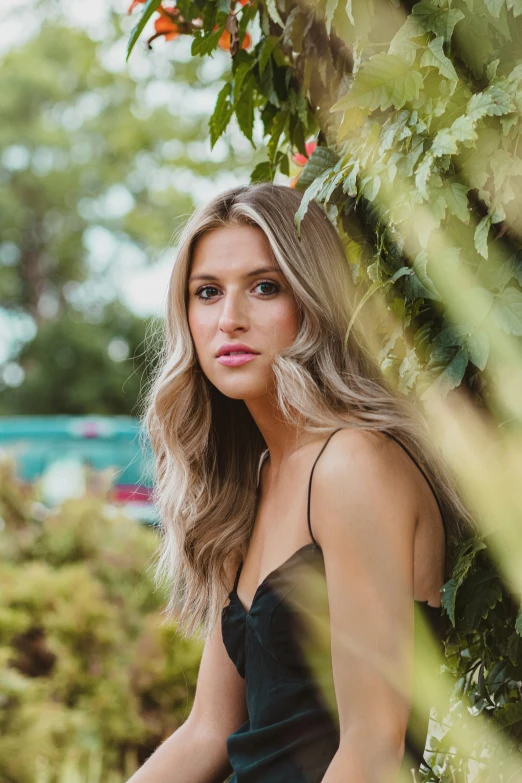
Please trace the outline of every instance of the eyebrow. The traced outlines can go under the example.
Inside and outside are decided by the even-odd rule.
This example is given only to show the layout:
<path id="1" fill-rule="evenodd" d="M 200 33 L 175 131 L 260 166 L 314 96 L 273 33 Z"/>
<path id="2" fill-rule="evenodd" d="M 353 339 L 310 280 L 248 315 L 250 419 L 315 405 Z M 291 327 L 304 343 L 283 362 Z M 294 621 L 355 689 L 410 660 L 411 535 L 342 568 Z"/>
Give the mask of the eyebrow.
<path id="1" fill-rule="evenodd" d="M 262 267 L 247 273 L 244 277 L 248 278 L 267 273 L 274 272 L 280 274 L 280 270 L 274 267 Z M 200 274 L 198 275 L 194 275 L 189 278 L 189 283 L 196 280 L 207 280 L 218 281 L 219 278 L 211 274 Z"/>

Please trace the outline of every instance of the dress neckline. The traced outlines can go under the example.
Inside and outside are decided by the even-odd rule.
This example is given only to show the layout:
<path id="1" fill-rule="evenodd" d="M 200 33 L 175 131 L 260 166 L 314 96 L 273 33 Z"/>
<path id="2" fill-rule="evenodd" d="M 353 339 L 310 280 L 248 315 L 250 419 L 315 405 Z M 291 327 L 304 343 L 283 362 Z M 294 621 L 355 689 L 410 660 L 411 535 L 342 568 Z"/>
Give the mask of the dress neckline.
<path id="1" fill-rule="evenodd" d="M 266 575 L 256 589 L 249 608 L 247 609 L 243 604 L 237 593 L 237 586 L 244 562 L 242 559 L 239 565 L 236 574 L 233 587 L 229 595 L 230 600 L 235 599 L 246 618 L 251 615 L 254 605 L 261 594 L 266 591 L 269 586 L 270 579 L 280 572 L 305 551 L 309 550 L 318 551 L 323 558 L 322 548 L 318 545 L 314 541 L 304 545 L 291 554 L 288 558 Z M 442 606 L 437 606 L 429 604 L 427 600 L 414 599 L 414 603 L 421 604 L 427 609 L 440 613 Z"/>
<path id="2" fill-rule="evenodd" d="M 250 615 L 254 604 L 259 594 L 265 590 L 270 579 L 282 570 L 304 551 L 309 549 L 322 551 L 315 542 L 311 542 L 301 547 L 294 552 L 284 561 L 278 566 L 268 573 L 257 587 L 248 610 L 244 606 L 237 593 L 237 587 L 240 575 L 243 565 L 243 559 L 240 563 L 237 571 L 233 588 L 230 594 L 231 597 L 235 597 L 239 605 L 246 616 Z"/>

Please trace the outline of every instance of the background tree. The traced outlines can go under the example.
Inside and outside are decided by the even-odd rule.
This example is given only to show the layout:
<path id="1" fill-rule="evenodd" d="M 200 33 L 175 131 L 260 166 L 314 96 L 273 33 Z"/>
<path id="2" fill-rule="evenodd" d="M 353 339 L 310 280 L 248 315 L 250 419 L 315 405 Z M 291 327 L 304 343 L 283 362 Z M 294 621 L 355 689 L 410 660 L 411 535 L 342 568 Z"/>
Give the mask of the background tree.
<path id="1" fill-rule="evenodd" d="M 71 307 L 66 308 L 59 318 L 46 319 L 42 321 L 34 338 L 23 346 L 17 359 L 26 371 L 26 380 L 17 388 L 5 388 L 0 404 L 0 415 L 31 415 L 59 413 L 73 415 L 96 414 L 139 415 L 138 400 L 151 368 L 147 353 L 147 327 L 150 335 L 152 322 L 139 318 L 117 301 L 104 305 L 100 320 L 91 322 Z"/>
<path id="2" fill-rule="evenodd" d="M 136 397 L 146 366 L 134 353 L 142 354 L 149 321 L 133 313 L 119 300 L 139 270 L 159 261 L 200 194 L 230 170 L 229 180 L 248 176 L 245 166 L 252 156 L 233 149 L 233 141 L 222 145 L 219 158 L 205 153 L 206 127 L 205 107 L 209 86 L 220 73 L 219 62 L 208 75 L 192 58 L 164 61 L 161 74 L 130 76 L 114 67 L 114 30 L 110 16 L 106 38 L 98 42 L 67 23 L 67 18 L 59 15 L 43 24 L 35 38 L 4 53 L 0 70 L 0 149 L 0 298 L 7 372 L 0 367 L 1 413 L 129 413 L 135 411 Z M 16 340 L 16 324 L 24 324 L 22 339 Z M 113 340 L 126 341 L 129 354 L 123 356 L 125 346 Z M 172 90 L 175 71 L 177 90 Z"/>

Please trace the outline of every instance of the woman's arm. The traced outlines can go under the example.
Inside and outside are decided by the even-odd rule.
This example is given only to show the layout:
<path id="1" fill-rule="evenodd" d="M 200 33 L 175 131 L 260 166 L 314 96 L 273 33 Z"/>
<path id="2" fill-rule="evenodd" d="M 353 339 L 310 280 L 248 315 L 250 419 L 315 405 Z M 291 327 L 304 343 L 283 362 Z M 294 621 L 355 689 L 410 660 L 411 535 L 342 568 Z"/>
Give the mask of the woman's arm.
<path id="1" fill-rule="evenodd" d="M 311 516 L 313 532 L 323 550 L 326 573 L 330 619 L 333 678 L 339 715 L 340 746 L 323 779 L 323 783 L 390 783 L 398 774 L 403 755 L 411 701 L 410 684 L 413 658 L 413 557 L 419 495 L 413 467 L 397 445 L 376 433 L 345 431 L 332 441 L 316 471 Z"/>
<path id="2" fill-rule="evenodd" d="M 127 783 L 222 783 L 231 772 L 226 749 L 226 737 L 247 719 L 245 696 L 245 684 L 228 655 L 222 641 L 221 626 L 219 621 L 206 641 L 200 665 L 194 703 L 188 718 L 155 752 Z"/>

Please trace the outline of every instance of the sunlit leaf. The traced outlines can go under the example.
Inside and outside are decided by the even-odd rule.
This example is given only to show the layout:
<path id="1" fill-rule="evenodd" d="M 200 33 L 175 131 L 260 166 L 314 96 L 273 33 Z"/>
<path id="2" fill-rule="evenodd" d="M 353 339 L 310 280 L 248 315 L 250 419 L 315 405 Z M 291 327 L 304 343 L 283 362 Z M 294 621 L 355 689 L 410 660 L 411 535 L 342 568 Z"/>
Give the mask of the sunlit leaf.
<path id="1" fill-rule="evenodd" d="M 495 85 L 492 85 L 481 93 L 477 93 L 470 98 L 467 108 L 467 114 L 473 121 L 487 115 L 492 116 L 499 116 L 515 110 L 515 107 L 511 100 L 510 96 L 506 91 Z"/>
<path id="2" fill-rule="evenodd" d="M 494 317 L 496 322 L 505 333 L 522 336 L 522 292 L 517 288 L 511 286 L 504 289 L 495 302 Z"/>
<path id="3" fill-rule="evenodd" d="M 428 46 L 423 55 L 420 62 L 421 66 L 435 66 L 441 74 L 447 78 L 453 80 L 458 80 L 457 73 L 450 59 L 445 54 L 443 49 L 444 39 L 441 35 L 429 42 Z"/>
<path id="4" fill-rule="evenodd" d="M 410 63 L 403 58 L 396 55 L 382 54 L 376 54 L 360 67 L 356 75 L 351 88 L 347 94 L 331 107 L 331 111 L 340 111 L 356 107 L 372 109 L 386 109 L 393 105 L 398 109 L 402 108 L 406 103 L 418 97 L 423 83 L 421 74 L 417 71 L 412 69 Z"/>
<path id="5" fill-rule="evenodd" d="M 474 235 L 474 240 L 476 251 L 486 259 L 488 256 L 488 251 L 487 240 L 491 224 L 491 215 L 486 215 L 481 220 L 476 227 Z"/>
<path id="6" fill-rule="evenodd" d="M 161 4 L 161 0 L 147 0 L 140 17 L 137 23 L 132 30 L 128 42 L 126 57 L 127 61 L 146 24 Z"/>

